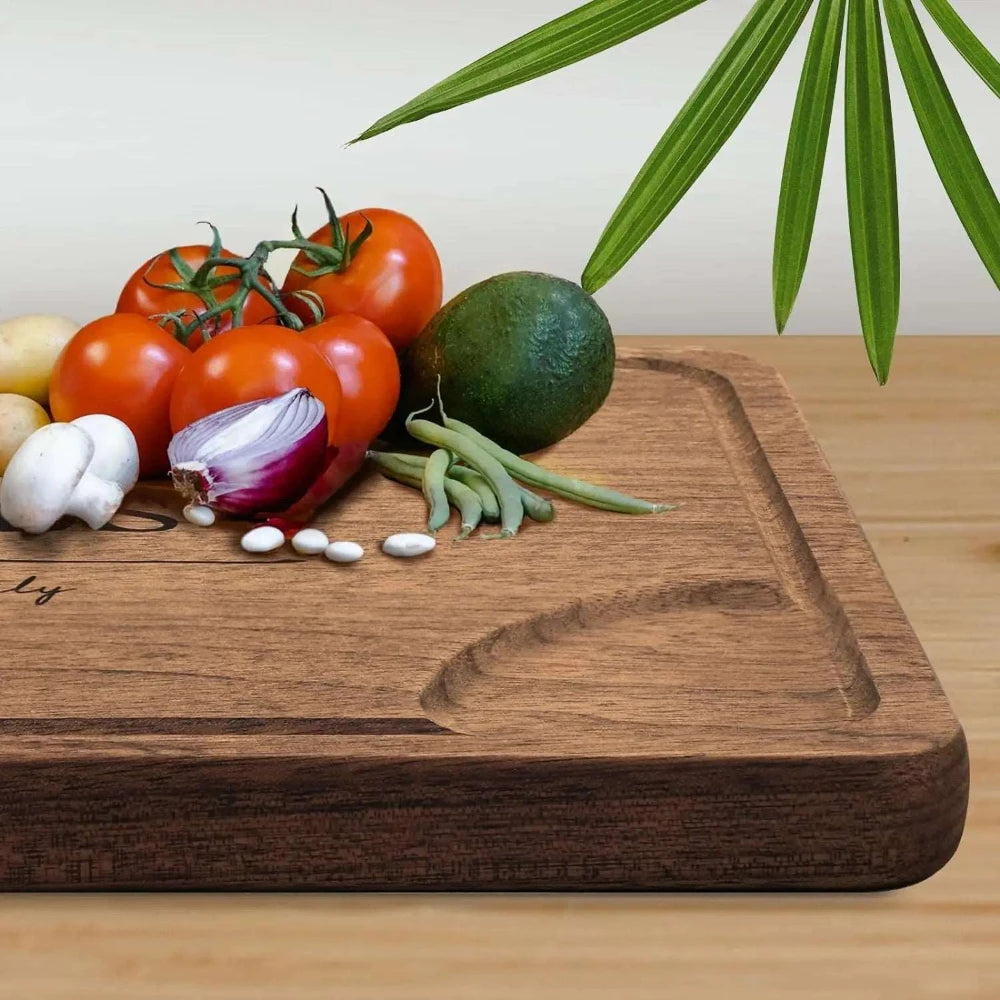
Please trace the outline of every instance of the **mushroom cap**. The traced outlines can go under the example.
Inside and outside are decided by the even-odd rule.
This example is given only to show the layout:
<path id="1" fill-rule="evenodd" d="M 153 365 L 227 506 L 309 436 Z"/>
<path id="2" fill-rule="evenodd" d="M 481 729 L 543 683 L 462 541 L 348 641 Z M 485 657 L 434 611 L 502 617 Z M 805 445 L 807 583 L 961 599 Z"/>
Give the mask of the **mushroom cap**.
<path id="1" fill-rule="evenodd" d="M 139 472 L 139 453 L 135 436 L 127 424 L 115 417 L 106 414 L 96 413 L 82 416 L 72 420 L 71 424 L 84 430 L 92 438 L 95 448 L 94 455 L 88 471 L 99 478 L 119 485 L 124 493 L 128 493 L 137 483 Z"/>
<path id="2" fill-rule="evenodd" d="M 63 515 L 74 490 L 88 468 L 95 452 L 94 442 L 84 430 L 66 423 L 54 423 L 43 427 L 31 434 L 14 454 L 0 483 L 0 515 L 12 525 L 34 534 L 46 531 Z"/>

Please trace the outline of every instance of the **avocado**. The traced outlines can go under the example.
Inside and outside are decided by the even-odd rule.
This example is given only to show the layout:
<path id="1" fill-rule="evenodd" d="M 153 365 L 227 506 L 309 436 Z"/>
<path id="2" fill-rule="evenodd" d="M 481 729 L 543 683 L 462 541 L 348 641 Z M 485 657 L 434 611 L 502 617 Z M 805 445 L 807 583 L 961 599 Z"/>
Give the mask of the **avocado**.
<path id="1" fill-rule="evenodd" d="M 512 272 L 491 277 L 466 289 L 444 305 L 410 347 L 403 360 L 403 392 L 401 414 L 424 407 L 435 399 L 438 375 L 441 380 L 441 395 L 447 415 L 468 423 L 506 449 L 521 454 L 548 447 L 575 431 L 602 406 L 613 381 L 615 353 L 610 322 L 593 298 L 578 285 L 565 279 L 537 272 Z"/>

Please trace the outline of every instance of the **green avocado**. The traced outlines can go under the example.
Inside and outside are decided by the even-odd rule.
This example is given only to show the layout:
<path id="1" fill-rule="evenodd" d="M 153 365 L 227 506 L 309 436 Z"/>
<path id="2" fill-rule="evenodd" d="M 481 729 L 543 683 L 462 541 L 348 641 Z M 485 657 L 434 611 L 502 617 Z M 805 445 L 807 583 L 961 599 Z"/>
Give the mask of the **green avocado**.
<path id="1" fill-rule="evenodd" d="M 572 281 L 537 272 L 514 272 L 495 276 L 470 287 L 445 304 L 411 346 L 403 360 L 403 413 L 427 406 L 435 397 L 438 375 L 441 380 L 441 395 L 447 415 L 469 424 L 508 450 L 521 454 L 551 446 L 577 429 L 599 409 L 608 395 L 614 375 L 614 344 L 609 320 L 594 300 Z"/>

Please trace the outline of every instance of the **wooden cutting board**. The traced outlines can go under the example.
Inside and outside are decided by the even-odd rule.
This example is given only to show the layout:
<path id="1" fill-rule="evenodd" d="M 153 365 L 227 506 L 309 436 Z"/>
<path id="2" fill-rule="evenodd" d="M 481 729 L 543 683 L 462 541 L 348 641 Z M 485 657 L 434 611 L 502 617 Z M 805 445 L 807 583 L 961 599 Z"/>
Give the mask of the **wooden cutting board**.
<path id="1" fill-rule="evenodd" d="M 556 523 L 527 526 L 515 540 L 451 542 L 454 520 L 429 557 L 395 561 L 378 550 L 385 535 L 422 527 L 420 494 L 375 475 L 366 475 L 319 523 L 331 537 L 360 541 L 368 554 L 352 567 L 280 552 L 252 558 L 238 548 L 239 524 L 199 529 L 180 519 L 180 500 L 162 483 L 141 486 L 109 527 L 96 534 L 76 524 L 36 539 L 0 530 L 0 887 L 13 888 L 883 889 L 924 879 L 948 860 L 961 836 L 969 793 L 965 737 L 910 627 L 785 385 L 774 371 L 733 353 L 621 348 L 612 398 L 591 423 L 542 457 L 551 468 L 682 507 L 669 514 L 631 518 L 559 502 Z"/>

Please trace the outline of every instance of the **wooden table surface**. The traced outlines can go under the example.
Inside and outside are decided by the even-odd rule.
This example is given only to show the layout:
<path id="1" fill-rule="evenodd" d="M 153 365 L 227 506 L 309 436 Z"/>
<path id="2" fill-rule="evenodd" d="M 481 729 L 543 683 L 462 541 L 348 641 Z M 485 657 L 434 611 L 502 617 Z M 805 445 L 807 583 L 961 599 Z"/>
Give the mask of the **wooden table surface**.
<path id="1" fill-rule="evenodd" d="M 924 884 L 892 893 L 855 895 L 442 896 L 316 895 L 14 895 L 0 898 L 0 999 L 189 1000 L 355 998 L 359 1000 L 562 998 L 760 997 L 765 998 L 1000 998 L 1000 338 L 905 338 L 898 343 L 891 383 L 880 390 L 869 372 L 860 338 L 762 338 L 668 338 L 676 346 L 699 343 L 749 353 L 776 365 L 786 377 L 850 499 L 967 732 L 972 760 L 972 792 L 965 838 L 949 866 Z"/>

